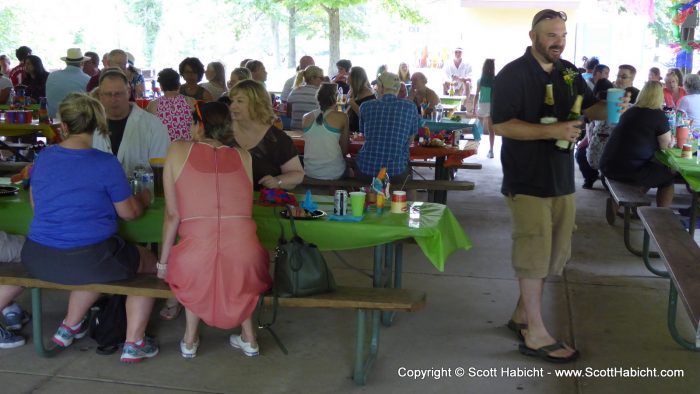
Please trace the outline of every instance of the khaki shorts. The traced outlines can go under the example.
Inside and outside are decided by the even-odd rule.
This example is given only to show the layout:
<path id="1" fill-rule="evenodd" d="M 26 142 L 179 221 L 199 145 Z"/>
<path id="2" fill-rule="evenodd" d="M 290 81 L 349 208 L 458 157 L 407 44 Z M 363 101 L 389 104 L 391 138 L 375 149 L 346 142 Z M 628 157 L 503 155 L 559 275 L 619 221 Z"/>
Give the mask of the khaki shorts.
<path id="1" fill-rule="evenodd" d="M 572 234 L 575 229 L 575 201 L 574 194 L 556 197 L 544 198 L 520 194 L 512 196 L 506 196 L 506 201 L 511 211 L 513 220 L 513 232 L 512 263 L 517 277 L 534 279 L 539 278 L 546 278 L 549 274 L 561 275 L 565 265 L 571 257 L 571 244 Z"/>

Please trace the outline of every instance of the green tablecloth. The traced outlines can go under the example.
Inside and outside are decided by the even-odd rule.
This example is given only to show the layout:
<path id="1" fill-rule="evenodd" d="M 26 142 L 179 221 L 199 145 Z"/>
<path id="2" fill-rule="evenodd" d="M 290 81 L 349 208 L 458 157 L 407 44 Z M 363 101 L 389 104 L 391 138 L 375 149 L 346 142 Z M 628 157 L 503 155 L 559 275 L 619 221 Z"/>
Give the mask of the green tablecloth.
<path id="1" fill-rule="evenodd" d="M 677 148 L 660 151 L 657 151 L 656 158 L 664 164 L 680 173 L 691 189 L 695 192 L 700 192 L 700 165 L 697 164 L 695 155 L 692 159 L 680 158 L 681 150 Z"/>
<path id="2" fill-rule="evenodd" d="M 372 212 L 367 214 L 362 222 L 339 222 L 329 221 L 325 218 L 316 220 L 295 221 L 299 235 L 307 241 L 316 244 L 322 250 L 344 250 L 375 246 L 402 239 L 413 238 L 426 256 L 439 271 L 443 271 L 446 260 L 457 249 L 470 249 L 472 244 L 451 211 L 445 205 L 430 203 L 416 203 L 421 217 L 411 221 L 408 214 L 392 214 L 386 209 L 384 214 L 379 216 Z M 128 240 L 142 242 L 161 242 L 164 205 L 163 199 L 156 199 L 155 204 L 147 209 L 142 217 L 133 221 L 120 221 L 120 234 Z M 22 191 L 16 196 L 0 197 L 0 230 L 13 233 L 27 234 L 32 215 L 27 191 Z M 289 222 L 285 219 L 276 219 L 273 208 L 255 205 L 253 217 L 258 227 L 258 235 L 264 247 L 271 249 L 275 246 L 280 233 L 280 222 L 284 224 L 287 237 L 290 233 Z M 321 211 L 332 212 L 332 196 L 315 196 Z"/>

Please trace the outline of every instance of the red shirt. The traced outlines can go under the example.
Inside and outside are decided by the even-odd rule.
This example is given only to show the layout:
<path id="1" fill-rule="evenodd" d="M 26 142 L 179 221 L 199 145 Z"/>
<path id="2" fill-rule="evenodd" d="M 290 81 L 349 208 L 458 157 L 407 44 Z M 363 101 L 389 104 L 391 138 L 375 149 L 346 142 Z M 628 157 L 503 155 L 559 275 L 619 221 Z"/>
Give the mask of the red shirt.
<path id="1" fill-rule="evenodd" d="M 12 69 L 9 75 L 10 78 L 14 86 L 20 85 L 25 78 L 26 74 L 25 73 L 25 68 L 24 64 L 20 64 Z"/>
<path id="2" fill-rule="evenodd" d="M 668 107 L 676 108 L 681 98 L 688 94 L 687 93 L 684 89 L 683 87 L 679 87 L 679 95 L 678 99 L 674 104 L 672 92 L 670 89 L 666 88 L 663 89 L 665 105 Z"/>

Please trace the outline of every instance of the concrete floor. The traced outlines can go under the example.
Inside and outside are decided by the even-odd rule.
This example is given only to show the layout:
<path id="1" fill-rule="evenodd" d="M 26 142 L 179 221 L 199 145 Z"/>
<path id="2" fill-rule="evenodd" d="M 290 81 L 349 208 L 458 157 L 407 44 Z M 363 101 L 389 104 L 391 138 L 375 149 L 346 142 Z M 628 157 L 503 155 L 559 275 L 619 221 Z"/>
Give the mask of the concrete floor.
<path id="1" fill-rule="evenodd" d="M 624 248 L 621 224 L 611 227 L 604 220 L 605 193 L 598 182 L 595 190 L 578 190 L 577 230 L 573 242 L 573 258 L 562 277 L 549 280 L 545 290 L 545 320 L 555 336 L 575 345 L 582 357 L 575 363 L 559 366 L 519 354 L 517 338 L 505 327 L 519 291 L 510 266 L 510 217 L 499 190 L 502 172 L 499 159 L 486 159 L 486 145 L 471 159 L 484 164 L 482 171 L 460 170 L 458 178 L 477 182 L 474 192 L 449 192 L 449 205 L 475 244 L 473 250 L 456 252 L 448 261 L 445 272 L 437 272 L 414 245 L 404 246 L 404 287 L 425 290 L 428 295 L 427 308 L 416 313 L 399 315 L 393 327 L 382 329 L 379 357 L 365 387 L 356 387 L 351 378 L 354 344 L 355 312 L 282 309 L 275 329 L 291 353 L 285 357 L 267 332 L 260 332 L 261 357 L 249 358 L 227 345 L 228 332 L 204 328 L 198 357 L 188 361 L 180 358 L 178 344 L 184 329 L 184 316 L 170 323 L 154 318 L 148 331 L 156 335 L 161 345 L 161 354 L 138 365 L 121 365 L 117 356 L 95 355 L 95 344 L 90 338 L 79 341 L 53 359 L 43 359 L 35 355 L 31 343 L 21 348 L 0 351 L 1 393 L 178 393 L 355 393 L 596 393 L 697 393 L 700 386 L 699 355 L 679 347 L 671 338 L 666 327 L 668 281 L 649 274 L 640 260 Z M 555 370 L 582 370 L 588 368 L 599 373 L 611 368 L 636 369 L 678 369 L 684 377 L 662 378 L 586 377 L 555 377 Z M 63 315 L 67 300 L 66 293 L 45 291 L 45 336 L 53 332 Z M 334 256 L 327 255 L 340 284 L 365 284 L 370 279 L 340 264 Z M 451 369 L 451 377 L 419 379 L 398 376 L 399 368 L 429 370 Z M 371 266 L 371 250 L 344 252 L 343 256 L 367 271 Z M 501 368 L 542 373 L 542 377 L 503 377 Z M 494 377 L 455 377 L 458 367 L 485 374 L 495 373 Z M 691 330 L 683 310 L 677 320 L 688 336 Z M 31 304 L 27 292 L 19 301 L 27 307 Z M 26 326 L 21 333 L 30 338 L 32 327 Z M 640 236 L 637 224 L 633 240 L 638 244 Z M 687 203 L 687 195 L 680 195 L 679 205 Z"/>

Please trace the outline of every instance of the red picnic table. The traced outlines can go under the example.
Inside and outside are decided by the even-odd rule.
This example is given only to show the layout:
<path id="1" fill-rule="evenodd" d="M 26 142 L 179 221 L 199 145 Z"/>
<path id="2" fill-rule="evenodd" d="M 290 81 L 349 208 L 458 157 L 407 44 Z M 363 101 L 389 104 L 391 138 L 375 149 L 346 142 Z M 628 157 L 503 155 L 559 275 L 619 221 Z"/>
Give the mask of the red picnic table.
<path id="1" fill-rule="evenodd" d="M 410 158 L 411 161 L 435 159 L 435 180 L 449 180 L 452 168 L 459 167 L 464 159 L 477 153 L 479 141 L 468 141 L 458 147 L 449 145 L 443 146 L 425 146 L 413 145 L 409 148 Z M 304 148 L 305 144 L 303 136 L 303 132 L 284 130 L 291 138 L 300 155 L 304 155 Z M 351 140 L 348 150 L 351 156 L 356 156 L 364 144 L 364 140 Z M 446 201 L 446 191 L 435 191 L 435 201 Z"/>

